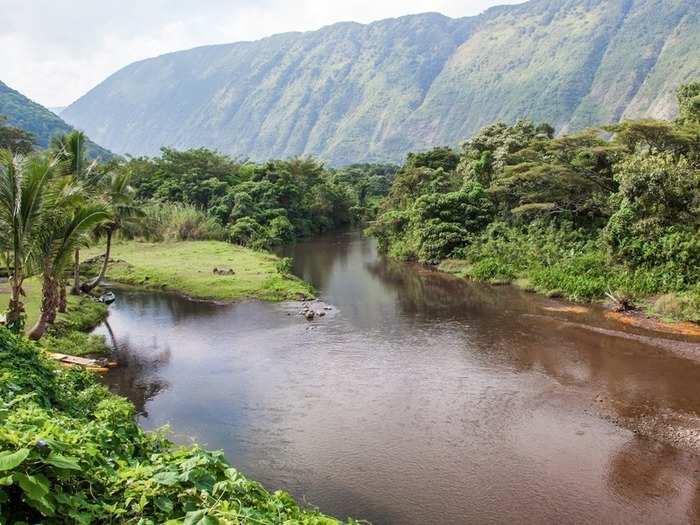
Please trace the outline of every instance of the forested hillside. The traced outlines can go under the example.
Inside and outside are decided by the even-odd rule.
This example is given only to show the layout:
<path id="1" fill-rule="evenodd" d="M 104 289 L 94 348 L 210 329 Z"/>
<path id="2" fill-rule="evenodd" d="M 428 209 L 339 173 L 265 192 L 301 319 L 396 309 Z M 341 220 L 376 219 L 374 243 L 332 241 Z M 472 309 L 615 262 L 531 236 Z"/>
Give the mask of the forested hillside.
<path id="1" fill-rule="evenodd" d="M 0 126 L 5 125 L 22 130 L 31 134 L 36 145 L 46 149 L 52 136 L 70 131 L 72 127 L 55 114 L 44 107 L 36 103 L 0 81 L 0 117 L 4 117 L 0 122 Z M 87 143 L 93 156 L 106 157 L 110 156 L 109 152 L 93 143 Z"/>
<path id="2" fill-rule="evenodd" d="M 456 145 L 485 125 L 500 120 L 513 124 L 520 117 L 549 122 L 559 131 L 568 131 L 631 117 L 671 118 L 676 110 L 674 88 L 700 74 L 700 3 L 693 0 L 532 0 L 523 4 L 493 8 L 476 17 L 453 19 L 433 13 L 384 20 L 370 24 L 340 23 L 313 32 L 281 34 L 258 41 L 196 48 L 134 63 L 113 75 L 63 111 L 61 116 L 116 153 L 157 154 L 161 146 L 184 148 L 206 146 L 228 154 L 262 160 L 310 153 L 335 165 L 366 161 L 401 161 L 408 151 L 428 148 L 435 143 Z"/>

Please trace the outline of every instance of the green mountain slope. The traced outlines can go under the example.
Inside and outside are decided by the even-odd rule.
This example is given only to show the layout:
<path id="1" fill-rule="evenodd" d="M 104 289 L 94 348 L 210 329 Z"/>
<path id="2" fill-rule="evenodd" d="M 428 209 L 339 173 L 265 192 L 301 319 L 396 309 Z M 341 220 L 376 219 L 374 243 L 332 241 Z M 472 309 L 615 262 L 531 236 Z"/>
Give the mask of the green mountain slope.
<path id="1" fill-rule="evenodd" d="M 6 116 L 8 125 L 25 130 L 33 134 L 36 144 L 42 148 L 46 148 L 52 135 L 72 130 L 73 128 L 58 116 L 44 107 L 34 102 L 15 90 L 0 81 L 0 115 Z M 91 155 L 106 158 L 112 155 L 110 152 L 93 143 L 90 143 Z"/>
<path id="2" fill-rule="evenodd" d="M 428 147 L 437 143 L 456 144 L 489 122 L 527 117 L 549 121 L 559 129 L 568 130 L 633 116 L 669 117 L 675 111 L 673 91 L 680 83 L 700 76 L 700 3 L 693 0 L 532 0 L 521 5 L 495 7 L 476 17 L 453 19 L 434 13 L 390 19 L 370 24 L 340 23 L 313 32 L 283 34 L 257 41 L 198 48 L 138 62 L 120 70 L 62 112 L 62 117 L 78 126 L 115 152 L 152 155 L 163 145 L 179 147 L 208 146 L 230 154 L 262 159 L 312 153 L 335 164 L 363 161 L 399 161 L 407 151 Z"/>

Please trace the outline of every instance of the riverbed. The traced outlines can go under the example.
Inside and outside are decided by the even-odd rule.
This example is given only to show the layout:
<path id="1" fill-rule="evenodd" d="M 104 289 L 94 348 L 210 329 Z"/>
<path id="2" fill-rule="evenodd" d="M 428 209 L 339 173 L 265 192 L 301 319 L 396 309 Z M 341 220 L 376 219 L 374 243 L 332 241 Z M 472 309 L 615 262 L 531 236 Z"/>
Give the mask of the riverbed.
<path id="1" fill-rule="evenodd" d="M 106 323 L 96 330 L 112 341 L 119 366 L 106 374 L 106 384 L 135 403 L 140 424 L 149 430 L 170 424 L 173 440 L 224 450 L 230 463 L 271 489 L 284 488 L 298 500 L 335 516 L 364 518 L 376 524 L 555 523 L 700 523 L 700 340 L 634 328 L 607 318 L 602 308 L 577 309 L 507 286 L 497 287 L 465 281 L 424 267 L 380 258 L 372 240 L 350 233 L 312 240 L 284 249 L 294 260 L 294 273 L 312 283 L 323 303 L 312 307 L 326 314 L 309 322 L 300 314 L 301 304 L 246 301 L 225 305 L 200 302 L 165 293 L 120 291 Z"/>

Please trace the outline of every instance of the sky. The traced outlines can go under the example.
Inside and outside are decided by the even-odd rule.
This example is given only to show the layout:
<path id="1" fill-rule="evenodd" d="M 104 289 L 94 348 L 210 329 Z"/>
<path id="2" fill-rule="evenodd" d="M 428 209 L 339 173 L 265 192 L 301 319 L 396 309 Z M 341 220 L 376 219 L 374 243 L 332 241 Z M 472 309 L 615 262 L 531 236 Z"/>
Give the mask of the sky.
<path id="1" fill-rule="evenodd" d="M 524 0 L 174 0 L 70 0 L 62 2 L 54 0 L 0 0 L 0 80 L 32 99 L 48 107 L 68 105 L 117 70 L 135 61 L 169 52 L 205 45 L 256 39 L 282 32 L 314 30 L 329 24 L 342 21 L 369 22 L 380 19 L 430 11 L 456 17 L 475 15 L 494 5 L 520 3 Z"/>

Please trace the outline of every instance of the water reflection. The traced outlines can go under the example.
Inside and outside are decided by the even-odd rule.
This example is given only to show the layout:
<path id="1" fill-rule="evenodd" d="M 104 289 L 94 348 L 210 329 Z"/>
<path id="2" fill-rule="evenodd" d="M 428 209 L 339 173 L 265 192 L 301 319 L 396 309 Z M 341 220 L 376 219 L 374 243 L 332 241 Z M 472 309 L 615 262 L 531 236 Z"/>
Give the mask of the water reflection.
<path id="1" fill-rule="evenodd" d="M 232 462 L 271 488 L 286 487 L 295 496 L 338 516 L 355 515 L 380 523 L 634 523 L 685 522 L 698 516 L 697 456 L 668 445 L 658 446 L 598 416 L 599 411 L 640 431 L 663 427 L 680 436 L 700 437 L 699 363 L 662 350 L 648 333 L 608 321 L 596 308 L 583 315 L 549 311 L 554 302 L 507 287 L 492 287 L 463 281 L 416 266 L 379 258 L 371 241 L 352 235 L 317 240 L 284 249 L 295 259 L 295 272 L 314 284 L 323 300 L 337 307 L 338 313 L 310 323 L 297 315 L 298 305 L 247 302 L 231 305 L 197 303 L 170 295 L 121 292 L 109 316 L 121 366 L 108 374 L 107 383 L 136 402 L 144 426 L 152 428 L 166 423 L 210 446 L 224 449 Z"/>

